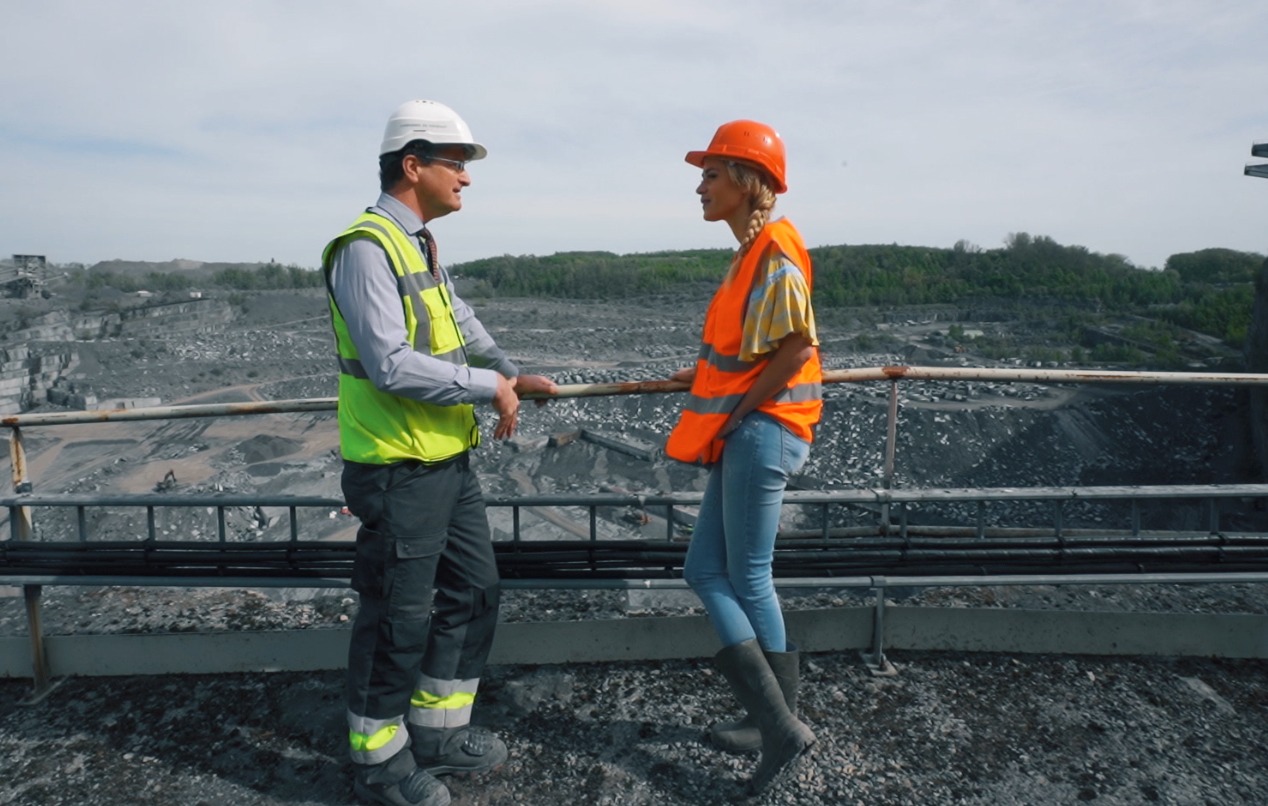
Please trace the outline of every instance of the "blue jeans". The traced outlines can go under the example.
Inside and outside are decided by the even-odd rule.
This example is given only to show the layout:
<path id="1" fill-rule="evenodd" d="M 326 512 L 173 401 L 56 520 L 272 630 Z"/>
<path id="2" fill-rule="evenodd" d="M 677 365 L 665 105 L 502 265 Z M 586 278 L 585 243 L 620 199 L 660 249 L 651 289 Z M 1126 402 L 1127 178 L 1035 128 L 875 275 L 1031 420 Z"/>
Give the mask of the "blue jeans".
<path id="1" fill-rule="evenodd" d="M 711 468 L 698 518 L 685 561 L 683 576 L 702 602 L 724 648 L 755 638 L 765 651 L 784 652 L 787 646 L 784 621 L 773 583 L 772 560 L 783 495 L 789 475 L 800 469 L 807 459 L 810 446 L 766 414 L 756 412 L 745 417 L 738 428 L 726 437 L 721 460 Z"/>

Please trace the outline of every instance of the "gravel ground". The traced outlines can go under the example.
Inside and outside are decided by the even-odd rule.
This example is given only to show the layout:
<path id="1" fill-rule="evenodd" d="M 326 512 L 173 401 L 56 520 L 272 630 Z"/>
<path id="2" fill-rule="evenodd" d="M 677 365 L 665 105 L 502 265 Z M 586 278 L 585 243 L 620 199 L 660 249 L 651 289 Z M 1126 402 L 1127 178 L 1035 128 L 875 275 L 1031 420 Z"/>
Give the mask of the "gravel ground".
<path id="1" fill-rule="evenodd" d="M 803 659 L 802 713 L 819 737 L 813 752 L 755 804 L 1059 804 L 1091 801 L 1118 804 L 1260 804 L 1268 786 L 1268 662 L 1155 660 L 947 653 L 891 653 L 898 675 L 873 678 L 853 653 L 824 653 Z M 26 681 L 0 681 L 0 804 L 198 804 L 205 806 L 351 803 L 350 766 L 344 755 L 340 673 L 68 679 L 37 705 L 18 704 L 29 693 Z M 456 804 L 709 804 L 739 801 L 756 759 L 720 754 L 703 739 L 708 724 L 733 714 L 733 700 L 707 661 L 492 668 L 486 677 L 475 721 L 498 731 L 509 743 L 512 758 L 498 771 L 477 779 L 448 779 Z"/>
<path id="2" fill-rule="evenodd" d="M 812 754 L 756 803 L 775 804 L 1261 804 L 1268 782 L 1268 661 L 1155 659 L 891 651 L 896 676 L 873 676 L 853 651 L 803 657 L 802 713 L 819 737 Z M 0 680 L 0 804 L 198 804 L 204 806 L 354 803 L 345 753 L 341 672 L 65 679 L 43 700 L 23 705 L 31 690 L 27 680 Z M 756 758 L 720 754 L 705 739 L 708 724 L 734 716 L 736 704 L 708 660 L 662 662 L 490 667 L 483 685 L 475 720 L 502 734 L 512 757 L 500 771 L 474 780 L 448 779 L 456 804 L 706 804 L 739 802 Z M 323 592 L 302 603 L 259 592 L 149 588 L 52 589 L 45 592 L 44 621 L 49 632 L 171 632 L 226 629 L 321 629 L 343 623 L 356 607 L 345 591 Z M 928 589 L 909 601 L 950 606 L 998 606 L 1263 612 L 1264 586 L 1100 586 L 1073 597 L 1069 588 Z M 620 618 L 627 604 L 618 592 L 508 591 L 502 618 Z M 22 602 L 13 588 L 0 601 L 0 634 L 21 632 Z M 785 596 L 788 608 L 830 606 L 841 592 Z M 654 616 L 699 612 L 694 606 L 656 608 Z"/>

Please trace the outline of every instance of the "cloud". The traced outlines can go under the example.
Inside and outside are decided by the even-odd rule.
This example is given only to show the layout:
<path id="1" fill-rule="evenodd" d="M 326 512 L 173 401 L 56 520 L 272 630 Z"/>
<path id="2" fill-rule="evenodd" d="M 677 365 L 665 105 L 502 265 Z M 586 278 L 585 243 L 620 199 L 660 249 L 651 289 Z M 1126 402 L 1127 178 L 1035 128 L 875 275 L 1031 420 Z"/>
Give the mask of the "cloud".
<path id="1" fill-rule="evenodd" d="M 430 96 L 458 109 L 491 154 L 474 167 L 463 211 L 436 224 L 448 261 L 582 249 L 628 252 L 729 245 L 729 232 L 700 220 L 694 193 L 697 172 L 681 160 L 726 120 L 747 116 L 771 122 L 788 142 L 790 191 L 779 203 L 813 244 L 896 243 L 947 246 L 962 238 L 989 247 L 1022 230 L 1159 267 L 1171 253 L 1216 246 L 1263 252 L 1268 184 L 1241 175 L 1252 142 L 1268 140 L 1262 40 L 1268 9 L 1253 0 L 1014 3 L 667 0 L 431 3 L 268 0 L 192 4 L 122 0 L 98 4 L 53 0 L 9 10 L 0 67 L 0 253 L 43 253 L 56 262 L 126 259 L 268 260 L 315 266 L 323 244 L 377 195 L 375 151 L 388 113 L 404 99 Z"/>

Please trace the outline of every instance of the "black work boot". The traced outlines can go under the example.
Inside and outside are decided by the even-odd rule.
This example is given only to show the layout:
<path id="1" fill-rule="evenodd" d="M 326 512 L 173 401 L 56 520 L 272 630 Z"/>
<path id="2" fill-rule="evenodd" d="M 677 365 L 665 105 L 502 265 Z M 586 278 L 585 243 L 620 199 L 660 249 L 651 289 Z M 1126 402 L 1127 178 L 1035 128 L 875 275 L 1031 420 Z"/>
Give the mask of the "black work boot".
<path id="1" fill-rule="evenodd" d="M 455 728 L 438 728 L 422 727 L 410 724 L 408 728 L 411 738 L 411 748 L 418 766 L 433 775 L 444 775 L 448 774 L 471 775 L 495 769 L 505 762 L 509 754 L 506 744 L 490 731 L 468 725 Z"/>
<path id="2" fill-rule="evenodd" d="M 800 756 L 813 745 L 816 739 L 812 731 L 789 711 L 778 682 L 756 640 L 750 640 L 725 648 L 715 656 L 716 665 L 726 678 L 737 697 L 756 722 L 761 736 L 761 755 L 758 767 L 749 783 L 750 793 L 759 794 Z"/>
<path id="3" fill-rule="evenodd" d="M 719 723 L 711 727 L 710 734 L 713 744 L 725 752 L 740 754 L 755 752 L 761 749 L 761 738 L 756 719 L 750 715 L 745 715 L 741 720 Z M 763 652 L 783 694 L 785 703 L 792 714 L 796 717 L 798 710 L 799 668 L 799 651 L 797 645 L 789 643 L 785 652 Z"/>
<path id="4" fill-rule="evenodd" d="M 354 783 L 354 792 L 366 802 L 388 806 L 448 806 L 451 801 L 450 793 L 443 783 L 424 770 L 418 767 L 409 748 L 404 748 L 387 761 L 376 765 L 359 766 Z"/>

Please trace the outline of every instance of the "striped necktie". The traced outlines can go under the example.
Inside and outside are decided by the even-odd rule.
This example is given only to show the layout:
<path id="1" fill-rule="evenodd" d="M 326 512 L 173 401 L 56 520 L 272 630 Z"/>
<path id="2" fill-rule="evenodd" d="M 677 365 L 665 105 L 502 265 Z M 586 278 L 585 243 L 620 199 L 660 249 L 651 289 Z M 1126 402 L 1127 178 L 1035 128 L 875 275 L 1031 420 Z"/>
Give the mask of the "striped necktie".
<path id="1" fill-rule="evenodd" d="M 440 265 L 438 259 L 438 253 L 436 243 L 428 229 L 425 226 L 421 231 L 420 235 L 430 271 L 434 279 L 437 283 L 441 283 L 440 270 Z"/>

